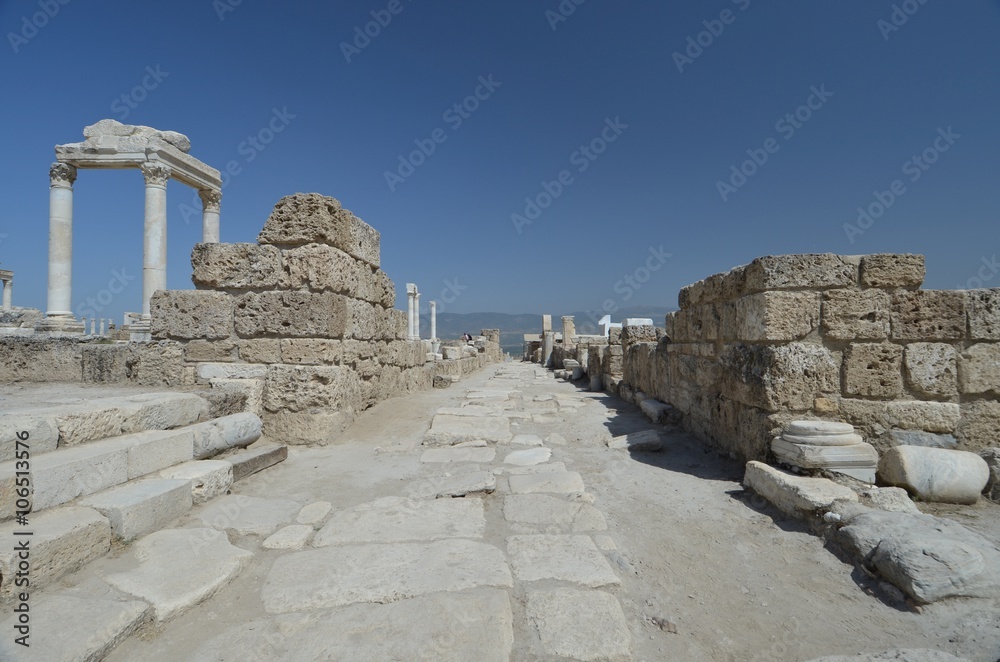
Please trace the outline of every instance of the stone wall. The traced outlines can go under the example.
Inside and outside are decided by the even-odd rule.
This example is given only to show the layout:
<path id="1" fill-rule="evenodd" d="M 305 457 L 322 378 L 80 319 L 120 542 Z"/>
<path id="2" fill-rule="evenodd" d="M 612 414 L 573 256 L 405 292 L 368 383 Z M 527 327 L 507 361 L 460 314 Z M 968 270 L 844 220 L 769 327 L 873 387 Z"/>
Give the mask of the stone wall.
<path id="1" fill-rule="evenodd" d="M 898 444 L 932 445 L 977 451 L 993 444 L 1000 419 L 1000 289 L 960 291 L 921 290 L 925 270 L 923 256 L 885 254 L 861 256 L 817 255 L 768 256 L 684 288 L 679 295 L 680 310 L 666 315 L 666 337 L 658 342 L 624 343 L 623 381 L 678 408 L 689 431 L 747 460 L 767 458 L 770 440 L 787 421 L 801 417 L 848 421 L 881 451 Z"/>

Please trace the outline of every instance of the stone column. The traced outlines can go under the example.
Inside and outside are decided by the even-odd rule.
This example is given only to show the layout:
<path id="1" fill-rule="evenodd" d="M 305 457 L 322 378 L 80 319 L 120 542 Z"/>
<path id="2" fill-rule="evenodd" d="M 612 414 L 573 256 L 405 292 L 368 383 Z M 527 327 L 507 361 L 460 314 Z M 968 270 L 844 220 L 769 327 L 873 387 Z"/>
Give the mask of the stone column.
<path id="1" fill-rule="evenodd" d="M 540 364 L 545 367 L 550 367 L 552 363 L 552 356 L 554 345 L 554 332 L 550 331 L 543 332 L 541 360 Z"/>
<path id="2" fill-rule="evenodd" d="M 575 331 L 575 324 L 573 316 L 562 316 L 561 319 L 562 323 L 563 345 L 564 347 L 568 347 L 574 345 L 576 332 Z"/>
<path id="3" fill-rule="evenodd" d="M 50 167 L 50 208 L 48 282 L 46 320 L 41 326 L 44 330 L 69 330 L 82 331 L 72 314 L 72 242 L 73 186 L 77 176 L 77 170 L 73 165 L 57 162 Z"/>
<path id="4" fill-rule="evenodd" d="M 220 213 L 222 192 L 215 190 L 199 190 L 199 196 L 203 204 L 203 232 L 202 243 L 219 243 L 220 239 Z"/>
<path id="5" fill-rule="evenodd" d="M 147 322 L 150 318 L 150 301 L 154 291 L 166 289 L 167 225 L 166 186 L 171 174 L 170 168 L 162 163 L 146 161 L 140 166 L 145 180 L 144 250 L 143 255 L 143 288 L 142 311 L 143 320 Z"/>
<path id="6" fill-rule="evenodd" d="M 2 309 L 9 312 L 12 308 L 12 294 L 13 280 L 4 280 L 3 284 Z"/>
<path id="7" fill-rule="evenodd" d="M 408 321 L 407 340 L 414 340 L 416 335 L 414 317 L 416 290 L 416 285 L 408 282 L 406 286 L 408 307 Z"/>
<path id="8" fill-rule="evenodd" d="M 436 312 L 437 302 L 432 300 L 430 303 L 430 337 L 431 341 L 437 341 L 436 328 Z"/>
<path id="9" fill-rule="evenodd" d="M 542 315 L 542 334 L 548 331 L 552 331 L 552 322 L 551 315 Z"/>
<path id="10" fill-rule="evenodd" d="M 420 305 L 419 301 L 421 296 L 419 292 L 416 292 L 414 298 L 414 330 L 415 340 L 420 340 Z"/>

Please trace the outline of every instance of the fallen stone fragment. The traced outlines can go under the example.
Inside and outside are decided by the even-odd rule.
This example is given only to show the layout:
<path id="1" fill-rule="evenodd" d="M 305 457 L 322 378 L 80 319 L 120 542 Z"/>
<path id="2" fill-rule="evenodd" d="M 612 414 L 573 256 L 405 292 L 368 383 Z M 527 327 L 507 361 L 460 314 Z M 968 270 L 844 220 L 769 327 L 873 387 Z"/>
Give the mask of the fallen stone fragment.
<path id="1" fill-rule="evenodd" d="M 631 433 L 613 438 L 608 441 L 608 447 L 612 449 L 622 449 L 630 451 L 640 451 L 655 452 L 661 450 L 663 445 L 659 433 L 655 430 L 647 430 L 639 432 Z"/>
<path id="2" fill-rule="evenodd" d="M 828 510 L 836 500 L 843 500 L 857 502 L 859 497 L 852 489 L 822 478 L 795 476 L 760 462 L 752 461 L 747 463 L 743 484 L 767 500 L 785 514 L 798 518 L 806 518 L 819 512 Z"/>
<path id="3" fill-rule="evenodd" d="M 880 460 L 878 472 L 881 479 L 891 485 L 902 487 L 925 501 L 970 504 L 975 503 L 986 486 L 990 476 L 990 470 L 985 460 L 976 454 L 963 451 L 915 446 L 897 446 L 886 452 Z"/>
<path id="4" fill-rule="evenodd" d="M 631 635 L 620 604 L 614 596 L 601 591 L 587 591 L 569 588 L 561 588 L 552 590 L 529 592 L 527 598 L 527 614 L 537 630 L 546 654 L 563 658 L 585 661 L 627 662 L 631 660 Z"/>
<path id="5" fill-rule="evenodd" d="M 319 501 L 307 505 L 302 508 L 296 518 L 296 521 L 300 524 L 304 524 L 313 525 L 322 522 L 332 509 L 332 503 L 325 501 Z"/>
<path id="6" fill-rule="evenodd" d="M 538 535 L 515 535 L 507 538 L 507 547 L 512 569 L 520 581 L 536 581 L 549 579 L 570 582 L 593 588 L 621 584 L 620 580 L 589 536 L 581 535 Z"/>

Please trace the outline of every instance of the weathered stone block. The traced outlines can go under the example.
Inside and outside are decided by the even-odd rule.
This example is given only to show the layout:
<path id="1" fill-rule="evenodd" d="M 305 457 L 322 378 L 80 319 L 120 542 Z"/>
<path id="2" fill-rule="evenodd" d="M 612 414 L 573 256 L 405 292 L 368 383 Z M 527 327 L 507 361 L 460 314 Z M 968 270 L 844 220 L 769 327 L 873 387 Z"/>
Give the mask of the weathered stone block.
<path id="1" fill-rule="evenodd" d="M 973 345 L 963 352 L 959 366 L 959 383 L 962 394 L 984 394 L 991 393 L 995 395 L 1000 395 L 1000 343 L 982 343 Z"/>
<path id="2" fill-rule="evenodd" d="M 784 409 L 803 411 L 810 409 L 816 396 L 840 392 L 840 355 L 817 345 L 795 342 L 776 346 L 736 345 L 728 346 L 719 358 L 722 369 L 721 392 L 727 397 L 747 405 L 773 412 Z"/>
<path id="3" fill-rule="evenodd" d="M 241 337 L 250 338 L 265 336 L 341 338 L 349 328 L 348 323 L 347 298 L 333 293 L 289 292 L 246 293 L 237 300 L 235 315 L 235 330 Z"/>
<path id="4" fill-rule="evenodd" d="M 187 480 L 191 481 L 193 503 L 197 505 L 227 493 L 233 482 L 233 466 L 228 462 L 217 460 L 192 460 L 160 472 L 161 478 Z"/>
<path id="5" fill-rule="evenodd" d="M 279 339 L 262 338 L 260 339 L 242 339 L 238 341 L 239 358 L 246 363 L 259 363 L 264 364 L 277 363 L 281 363 L 281 351 Z"/>
<path id="6" fill-rule="evenodd" d="M 193 340 L 185 345 L 184 350 L 185 361 L 193 363 L 198 362 L 227 362 L 236 361 L 238 353 L 237 341 L 230 339 L 216 341 L 200 340 Z"/>
<path id="7" fill-rule="evenodd" d="M 854 287 L 858 282 L 859 266 L 856 259 L 827 253 L 828 254 L 811 254 L 768 256 L 758 258 L 745 267 L 744 274 L 745 282 L 743 286 L 746 293 L 753 293 L 776 289 L 799 289 L 803 288 L 820 289 Z"/>
<path id="8" fill-rule="evenodd" d="M 985 460 L 975 453 L 953 450 L 915 446 L 897 446 L 883 455 L 879 463 L 878 472 L 880 478 L 887 484 L 902 487 L 925 501 L 967 504 L 975 504 L 989 479 L 989 468 Z"/>
<path id="9" fill-rule="evenodd" d="M 281 340 L 281 362 L 286 364 L 307 365 L 336 365 L 340 364 L 343 351 L 343 341 L 317 338 L 290 338 Z"/>
<path id="10" fill-rule="evenodd" d="M 892 289 L 899 288 L 916 289 L 922 285 L 925 275 L 925 263 L 923 255 L 913 254 L 874 254 L 861 256 L 860 273 L 862 285 L 866 287 Z"/>
<path id="11" fill-rule="evenodd" d="M 192 489 L 190 480 L 150 479 L 129 483 L 81 500 L 80 504 L 95 509 L 108 519 L 115 537 L 124 541 L 130 541 L 163 528 L 189 511 L 192 506 Z"/>
<path id="12" fill-rule="evenodd" d="M 892 338 L 899 340 L 933 341 L 962 339 L 965 335 L 966 324 L 965 301 L 964 291 L 929 290 L 905 291 L 898 290 L 893 293 L 891 320 Z"/>
<path id="13" fill-rule="evenodd" d="M 5 382 L 23 381 L 38 382 L 58 381 L 77 382 L 82 378 L 82 361 L 81 354 L 84 344 L 73 339 L 27 338 L 12 337 L 0 339 L 0 381 Z"/>
<path id="14" fill-rule="evenodd" d="M 998 433 L 998 422 L 1000 422 L 1000 402 L 981 400 L 961 405 L 961 417 L 956 434 L 965 450 L 976 451 L 997 445 Z"/>
<path id="15" fill-rule="evenodd" d="M 82 345 L 83 381 L 89 383 L 123 383 L 127 381 L 126 372 L 126 361 L 128 354 L 128 348 L 122 344 L 113 345 Z"/>
<path id="16" fill-rule="evenodd" d="M 345 429 L 353 420 L 353 413 L 349 411 L 324 411 L 319 408 L 308 411 L 284 412 L 265 413 L 264 425 L 269 435 L 279 437 L 285 444 L 296 445 L 325 445 L 335 441 L 337 435 Z"/>
<path id="17" fill-rule="evenodd" d="M 772 291 L 745 296 L 736 301 L 737 340 L 750 341 L 781 340 L 785 341 L 802 339 L 816 329 L 820 318 L 820 294 L 816 292 L 792 292 Z M 699 338 L 699 340 L 708 340 L 712 338 Z"/>
<path id="18" fill-rule="evenodd" d="M 172 341 L 152 342 L 128 345 L 126 357 L 126 378 L 134 384 L 146 386 L 178 386 L 184 383 L 184 351 L 182 345 Z"/>
<path id="19" fill-rule="evenodd" d="M 826 337 L 837 340 L 881 340 L 888 337 L 890 329 L 890 317 L 891 299 L 889 293 L 879 290 L 842 289 L 823 292 L 822 317 L 822 331 Z"/>
<path id="20" fill-rule="evenodd" d="M 152 321 L 152 337 L 158 339 L 176 338 L 181 339 L 198 339 L 215 340 L 229 338 L 233 333 L 233 314 L 235 302 L 234 298 L 223 292 L 198 290 L 190 291 L 165 290 L 155 292 L 150 302 Z"/>
<path id="21" fill-rule="evenodd" d="M 385 272 L 379 269 L 375 273 L 377 299 L 372 302 L 380 304 L 385 309 L 391 309 L 395 306 L 396 296 L 395 287 L 393 282 Z"/>
<path id="22" fill-rule="evenodd" d="M 958 404 L 952 403 L 917 401 L 896 401 L 887 403 L 886 411 L 891 425 L 900 428 L 912 430 L 922 430 L 938 433 L 953 433 L 959 424 L 961 409 Z"/>
<path id="23" fill-rule="evenodd" d="M 375 266 L 379 266 L 380 236 L 378 232 L 342 207 L 337 199 L 314 193 L 287 196 L 279 200 L 258 237 L 258 243 L 282 246 L 296 246 L 312 243 L 320 243 L 335 247 L 356 258 Z"/>
<path id="24" fill-rule="evenodd" d="M 369 267 L 337 248 L 322 244 L 309 244 L 281 251 L 283 273 L 280 278 L 279 286 L 283 289 L 307 289 L 318 292 L 329 291 L 353 297 L 358 296 L 362 271 L 370 272 Z"/>
<path id="25" fill-rule="evenodd" d="M 348 299 L 347 306 L 349 316 L 348 331 L 345 337 L 363 340 L 371 340 L 380 336 L 379 321 L 379 312 L 373 304 L 359 299 Z"/>
<path id="26" fill-rule="evenodd" d="M 339 366 L 296 366 L 274 365 L 269 367 L 265 383 L 264 407 L 267 412 L 301 412 L 319 408 L 328 408 L 335 410 L 352 406 L 360 400 L 359 378 L 355 372 L 347 368 Z"/>
<path id="27" fill-rule="evenodd" d="M 389 311 L 390 320 L 394 333 L 394 338 L 397 340 L 406 340 L 408 335 L 408 324 L 407 313 L 408 312 L 394 309 Z"/>
<path id="28" fill-rule="evenodd" d="M 193 433 L 193 451 L 190 456 L 196 459 L 204 459 L 225 450 L 249 446 L 260 438 L 262 433 L 262 424 L 260 419 L 256 414 L 245 412 L 218 418 L 186 428 Z"/>
<path id="29" fill-rule="evenodd" d="M 278 249 L 272 246 L 249 243 L 226 244 L 222 243 L 199 243 L 193 248 L 191 260 L 193 270 L 191 279 L 197 289 L 263 289 L 276 287 L 281 269 L 281 262 Z"/>
<path id="30" fill-rule="evenodd" d="M 930 397 L 951 397 L 958 394 L 957 383 L 958 372 L 957 363 L 958 354 L 953 346 L 942 343 L 914 343 L 906 346 L 905 353 L 905 360 L 907 383 L 910 389 L 917 394 Z"/>
<path id="31" fill-rule="evenodd" d="M 1000 288 L 986 289 L 971 290 L 965 292 L 968 321 L 969 338 L 973 340 L 1000 340 Z"/>
<path id="32" fill-rule="evenodd" d="M 844 358 L 844 392 L 849 395 L 857 395 L 881 398 L 892 398 L 900 396 L 904 390 L 901 370 L 903 351 L 902 347 L 889 344 L 859 343 L 848 346 Z"/>

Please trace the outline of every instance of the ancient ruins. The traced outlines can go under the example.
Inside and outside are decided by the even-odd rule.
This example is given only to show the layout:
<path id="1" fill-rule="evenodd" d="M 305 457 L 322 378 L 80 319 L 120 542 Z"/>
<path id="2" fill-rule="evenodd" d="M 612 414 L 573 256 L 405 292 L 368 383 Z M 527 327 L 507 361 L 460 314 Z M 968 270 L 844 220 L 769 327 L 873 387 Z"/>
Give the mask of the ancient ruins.
<path id="1" fill-rule="evenodd" d="M 557 660 L 749 659 L 770 660 L 996 660 L 1000 654 L 1000 385 L 1000 289 L 924 291 L 924 257 L 910 254 L 767 256 L 681 289 L 677 309 L 662 319 L 601 319 L 596 334 L 578 334 L 574 317 L 543 315 L 516 362 L 502 353 L 499 329 L 484 329 L 472 341 L 438 337 L 436 301 L 429 301 L 429 338 L 421 332 L 420 288 L 406 282 L 407 310 L 396 310 L 396 286 L 381 267 L 380 233 L 327 194 L 296 192 L 263 213 L 256 243 L 219 243 L 220 173 L 188 155 L 191 144 L 182 134 L 104 120 L 85 129 L 85 142 L 58 146 L 51 172 L 47 310 L 13 307 L 11 271 L 1 271 L 0 360 L 0 660 Z M 127 325 L 72 314 L 72 189 L 80 168 L 139 168 L 147 181 L 142 309 Z M 196 189 L 204 203 L 203 240 L 191 252 L 192 290 L 166 290 L 166 180 L 172 177 Z"/>

